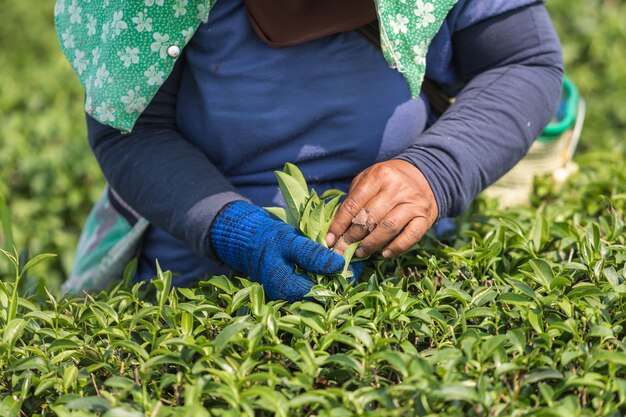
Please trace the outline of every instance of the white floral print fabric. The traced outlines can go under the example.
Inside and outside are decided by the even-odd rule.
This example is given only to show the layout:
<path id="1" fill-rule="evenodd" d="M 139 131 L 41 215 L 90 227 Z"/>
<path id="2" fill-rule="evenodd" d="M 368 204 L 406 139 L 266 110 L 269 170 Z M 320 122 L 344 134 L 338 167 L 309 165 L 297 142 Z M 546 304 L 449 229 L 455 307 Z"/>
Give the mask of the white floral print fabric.
<path id="1" fill-rule="evenodd" d="M 61 47 L 84 87 L 86 94 L 85 111 L 97 120 L 122 131 L 130 131 L 141 114 L 170 73 L 180 52 L 191 38 L 200 24 L 207 21 L 209 13 L 216 0 L 57 0 L 55 6 L 55 21 Z M 427 49 L 456 0 L 373 0 L 377 8 L 383 52 L 390 65 L 404 74 L 414 98 L 419 94 L 425 71 Z"/>
<path id="2" fill-rule="evenodd" d="M 413 97 L 419 96 L 426 69 L 426 53 L 432 40 L 440 29 L 447 15 L 458 0 L 374 0 L 376 4 L 380 29 L 382 50 L 388 63 L 403 74 L 408 84 Z"/>

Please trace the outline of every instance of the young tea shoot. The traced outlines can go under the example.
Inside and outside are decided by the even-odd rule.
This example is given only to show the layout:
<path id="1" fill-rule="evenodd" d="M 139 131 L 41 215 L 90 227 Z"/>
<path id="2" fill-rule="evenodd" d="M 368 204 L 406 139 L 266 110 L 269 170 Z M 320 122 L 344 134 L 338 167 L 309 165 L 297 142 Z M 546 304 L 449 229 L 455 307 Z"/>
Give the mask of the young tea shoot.
<path id="1" fill-rule="evenodd" d="M 328 247 L 325 239 L 332 221 L 340 204 L 340 200 L 346 193 L 336 189 L 329 189 L 320 195 L 313 189 L 309 189 L 306 181 L 300 169 L 294 164 L 286 163 L 282 171 L 275 171 L 281 193 L 286 204 L 286 208 L 280 207 L 269 207 L 265 209 L 274 216 L 298 229 L 303 235 L 324 246 Z M 355 242 L 345 250 L 343 256 L 346 262 L 346 266 L 340 275 L 333 277 L 327 277 L 315 274 L 308 274 L 314 282 L 323 283 L 326 279 L 343 278 L 343 282 L 353 276 L 353 272 L 348 267 L 360 242 Z"/>

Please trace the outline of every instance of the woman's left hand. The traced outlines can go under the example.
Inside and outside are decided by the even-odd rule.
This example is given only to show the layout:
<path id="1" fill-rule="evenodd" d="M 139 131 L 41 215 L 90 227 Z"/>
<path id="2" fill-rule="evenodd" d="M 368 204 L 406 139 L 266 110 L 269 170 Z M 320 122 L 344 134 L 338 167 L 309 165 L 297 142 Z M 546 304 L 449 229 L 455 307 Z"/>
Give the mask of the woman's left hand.
<path id="1" fill-rule="evenodd" d="M 354 179 L 347 197 L 340 207 L 330 227 L 326 239 L 329 246 L 333 246 L 335 251 L 342 254 L 351 242 L 362 241 L 355 255 L 360 258 L 366 257 L 384 248 L 382 255 L 386 257 L 392 257 L 408 250 L 423 237 L 438 217 L 438 208 L 433 192 L 422 172 L 411 163 L 400 160 L 391 160 L 373 165 L 362 172 Z"/>

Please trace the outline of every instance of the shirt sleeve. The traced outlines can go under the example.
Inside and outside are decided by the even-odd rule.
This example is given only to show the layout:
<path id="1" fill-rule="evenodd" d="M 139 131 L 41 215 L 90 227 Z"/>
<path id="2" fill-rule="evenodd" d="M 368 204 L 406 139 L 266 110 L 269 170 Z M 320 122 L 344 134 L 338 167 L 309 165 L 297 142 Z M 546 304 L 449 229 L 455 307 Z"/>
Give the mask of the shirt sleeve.
<path id="1" fill-rule="evenodd" d="M 96 158 L 109 184 L 125 202 L 146 219 L 178 238 L 188 242 L 202 256 L 211 256 L 208 232 L 213 219 L 224 205 L 234 200 L 245 200 L 235 189 L 204 154 L 181 136 L 176 123 L 176 100 L 184 59 L 181 57 L 167 80 L 138 120 L 131 133 L 124 133 L 100 123 L 87 115 L 87 123 L 89 142 Z"/>
<path id="2" fill-rule="evenodd" d="M 452 24 L 453 32 L 459 32 L 484 20 L 493 17 L 498 16 L 511 11 L 532 5 L 545 3 L 543 0 L 491 0 L 487 1 L 481 0 L 459 0 L 452 10 L 448 19 Z"/>
<path id="3" fill-rule="evenodd" d="M 453 39 L 453 58 L 458 75 L 465 85 L 458 95 L 455 102 L 434 125 L 420 136 L 411 147 L 398 157 L 412 163 L 422 171 L 431 186 L 438 204 L 440 217 L 459 215 L 481 191 L 508 171 L 526 154 L 535 138 L 539 136 L 554 114 L 561 94 L 563 69 L 560 42 L 543 4 L 534 4 L 485 19 L 454 34 Z"/>

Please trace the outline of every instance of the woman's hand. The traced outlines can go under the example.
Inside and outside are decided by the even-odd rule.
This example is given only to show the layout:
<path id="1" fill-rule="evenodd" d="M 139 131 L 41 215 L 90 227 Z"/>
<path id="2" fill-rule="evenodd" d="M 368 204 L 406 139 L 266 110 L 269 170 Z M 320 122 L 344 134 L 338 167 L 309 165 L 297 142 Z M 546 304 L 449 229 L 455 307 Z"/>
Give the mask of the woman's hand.
<path id="1" fill-rule="evenodd" d="M 225 206 L 215 219 L 210 230 L 211 243 L 217 258 L 233 269 L 248 274 L 253 281 L 262 284 L 270 300 L 280 299 L 294 302 L 304 298 L 314 284 L 304 273 L 296 273 L 296 265 L 305 271 L 325 275 L 340 274 L 344 268 L 345 262 L 341 256 L 300 234 L 295 228 L 283 222 L 271 218 L 265 210 L 244 201 L 235 201 Z M 358 277 L 359 271 L 358 267 L 353 267 L 353 271 Z"/>
<path id="2" fill-rule="evenodd" d="M 347 197 L 340 207 L 330 227 L 326 240 L 329 246 L 334 246 L 334 250 L 341 254 L 353 242 L 362 241 L 356 253 L 356 257 L 366 257 L 384 248 L 382 255 L 386 258 L 400 254 L 408 250 L 423 237 L 438 217 L 438 207 L 433 193 L 426 179 L 419 169 L 409 162 L 398 160 L 391 160 L 373 165 L 362 172 L 354 179 Z"/>

